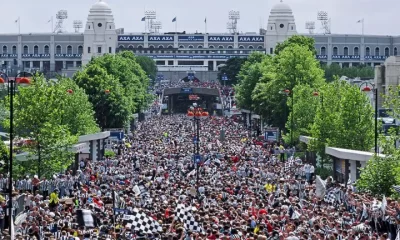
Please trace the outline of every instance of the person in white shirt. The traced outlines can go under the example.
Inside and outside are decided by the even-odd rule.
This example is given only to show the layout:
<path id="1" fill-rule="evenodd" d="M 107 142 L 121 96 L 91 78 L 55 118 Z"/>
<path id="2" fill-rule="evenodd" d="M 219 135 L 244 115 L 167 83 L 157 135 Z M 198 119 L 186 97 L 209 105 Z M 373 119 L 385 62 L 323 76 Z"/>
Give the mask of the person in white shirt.
<path id="1" fill-rule="evenodd" d="M 307 182 L 310 182 L 311 177 L 310 172 L 310 166 L 307 162 L 304 166 L 304 171 L 306 178 Z"/>
<path id="2" fill-rule="evenodd" d="M 312 184 L 314 176 L 315 169 L 313 165 L 310 165 L 309 171 L 310 175 L 309 184 Z"/>

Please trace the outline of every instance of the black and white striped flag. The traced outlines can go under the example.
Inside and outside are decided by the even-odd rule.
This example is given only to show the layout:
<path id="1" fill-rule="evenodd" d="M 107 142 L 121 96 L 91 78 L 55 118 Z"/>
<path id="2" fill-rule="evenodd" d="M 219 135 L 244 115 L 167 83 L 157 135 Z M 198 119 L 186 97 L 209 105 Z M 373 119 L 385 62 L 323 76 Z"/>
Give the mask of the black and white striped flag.
<path id="1" fill-rule="evenodd" d="M 96 225 L 95 217 L 93 216 L 92 211 L 84 209 L 80 209 L 76 211 L 77 217 L 77 221 L 79 225 L 79 226 L 84 227 L 95 227 Z"/>

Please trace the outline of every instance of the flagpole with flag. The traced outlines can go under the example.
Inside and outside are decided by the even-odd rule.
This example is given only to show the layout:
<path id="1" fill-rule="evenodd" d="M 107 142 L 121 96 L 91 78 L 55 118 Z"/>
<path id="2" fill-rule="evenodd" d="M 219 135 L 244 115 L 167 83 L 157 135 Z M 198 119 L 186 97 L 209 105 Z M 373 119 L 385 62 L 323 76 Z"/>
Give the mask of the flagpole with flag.
<path id="1" fill-rule="evenodd" d="M 18 24 L 18 28 L 19 34 L 21 33 L 20 28 L 20 18 L 19 16 L 17 20 L 15 20 L 15 24 L 16 22 Z"/>
<path id="2" fill-rule="evenodd" d="M 177 34 L 177 17 L 174 17 L 172 21 L 173 22 L 175 22 L 175 31 Z"/>
<path id="3" fill-rule="evenodd" d="M 146 16 L 144 17 L 140 20 L 146 24 L 144 24 L 145 26 L 145 34 L 147 31 L 147 27 L 146 20 Z"/>
<path id="4" fill-rule="evenodd" d="M 204 21 L 205 25 L 205 34 L 207 34 L 207 19 L 206 17 Z"/>
<path id="5" fill-rule="evenodd" d="M 357 21 L 357 23 L 361 23 L 362 25 L 362 35 L 364 35 L 364 19 L 361 19 Z"/>
<path id="6" fill-rule="evenodd" d="M 49 19 L 47 23 L 51 23 L 51 34 L 53 31 L 53 17 L 52 15 L 50 21 Z"/>

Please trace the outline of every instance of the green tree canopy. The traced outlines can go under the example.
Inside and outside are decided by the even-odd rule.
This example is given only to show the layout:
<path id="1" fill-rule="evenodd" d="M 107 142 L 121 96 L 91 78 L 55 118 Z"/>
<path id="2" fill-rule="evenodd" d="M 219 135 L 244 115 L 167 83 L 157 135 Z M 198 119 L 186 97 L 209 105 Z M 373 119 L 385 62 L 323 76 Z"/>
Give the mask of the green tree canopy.
<path id="1" fill-rule="evenodd" d="M 253 109 L 253 102 L 252 97 L 253 91 L 260 78 L 262 77 L 262 73 L 261 64 L 263 60 L 267 61 L 271 61 L 272 58 L 268 55 L 263 54 L 258 52 L 253 52 L 249 57 L 245 63 L 242 66 L 238 75 L 238 82 L 235 86 L 235 96 L 239 106 L 245 109 Z"/>
<path id="2" fill-rule="evenodd" d="M 156 78 L 157 72 L 157 66 L 154 60 L 146 56 L 135 56 L 137 62 L 145 72 L 147 76 L 154 80 Z"/>
<path id="3" fill-rule="evenodd" d="M 68 152 L 71 146 L 77 142 L 78 135 L 91 133 L 97 130 L 93 115 L 92 107 L 83 93 L 83 90 L 78 88 L 71 80 L 62 79 L 58 82 L 49 82 L 41 76 L 37 75 L 32 79 L 31 86 L 23 88 L 21 86 L 14 98 L 14 135 L 33 140 L 33 144 L 26 146 L 24 150 L 31 154 L 32 161 L 15 164 L 18 171 L 23 174 L 36 174 L 48 176 L 66 169 L 73 161 L 73 153 Z M 9 98 L 5 99 L 7 110 L 9 110 Z M 7 118 L 4 125 L 8 128 L 10 119 Z M 71 93 L 67 92 L 70 89 L 75 91 Z M 72 96 L 75 92 L 76 96 Z"/>
<path id="4" fill-rule="evenodd" d="M 282 43 L 278 43 L 275 49 L 274 53 L 277 55 L 279 55 L 285 48 L 290 47 L 294 45 L 302 46 L 306 48 L 314 55 L 316 55 L 315 45 L 315 41 L 313 38 L 299 35 L 294 35 L 286 40 Z"/>
<path id="5" fill-rule="evenodd" d="M 369 151 L 373 145 L 373 136 L 374 132 L 373 121 L 373 112 L 368 96 L 359 89 L 358 86 L 354 86 L 344 81 L 337 80 L 320 88 L 320 93 L 321 101 L 317 109 L 316 116 L 311 131 L 311 135 L 314 139 L 310 145 L 310 149 L 314 150 L 324 159 L 326 159 L 325 148 L 327 146 L 365 151 Z"/>
<path id="6" fill-rule="evenodd" d="M 244 58 L 231 58 L 226 61 L 225 66 L 224 66 L 219 69 L 218 76 L 218 80 L 222 82 L 222 78 L 223 74 L 226 74 L 228 78 L 228 80 L 225 84 L 232 85 L 236 84 L 238 79 L 237 78 L 239 72 L 242 66 L 242 64 L 247 60 Z"/>

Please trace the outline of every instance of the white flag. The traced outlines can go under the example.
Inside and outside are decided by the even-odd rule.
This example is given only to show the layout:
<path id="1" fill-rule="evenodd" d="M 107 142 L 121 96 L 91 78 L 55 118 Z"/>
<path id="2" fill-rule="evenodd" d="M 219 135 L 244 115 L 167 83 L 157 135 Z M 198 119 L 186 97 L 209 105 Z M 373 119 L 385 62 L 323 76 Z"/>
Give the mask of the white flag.
<path id="1" fill-rule="evenodd" d="M 9 239 L 14 240 L 15 239 L 14 226 L 14 222 L 12 214 L 11 215 L 11 222 L 10 220 L 11 224 L 11 233 L 10 234 L 11 238 Z"/>

